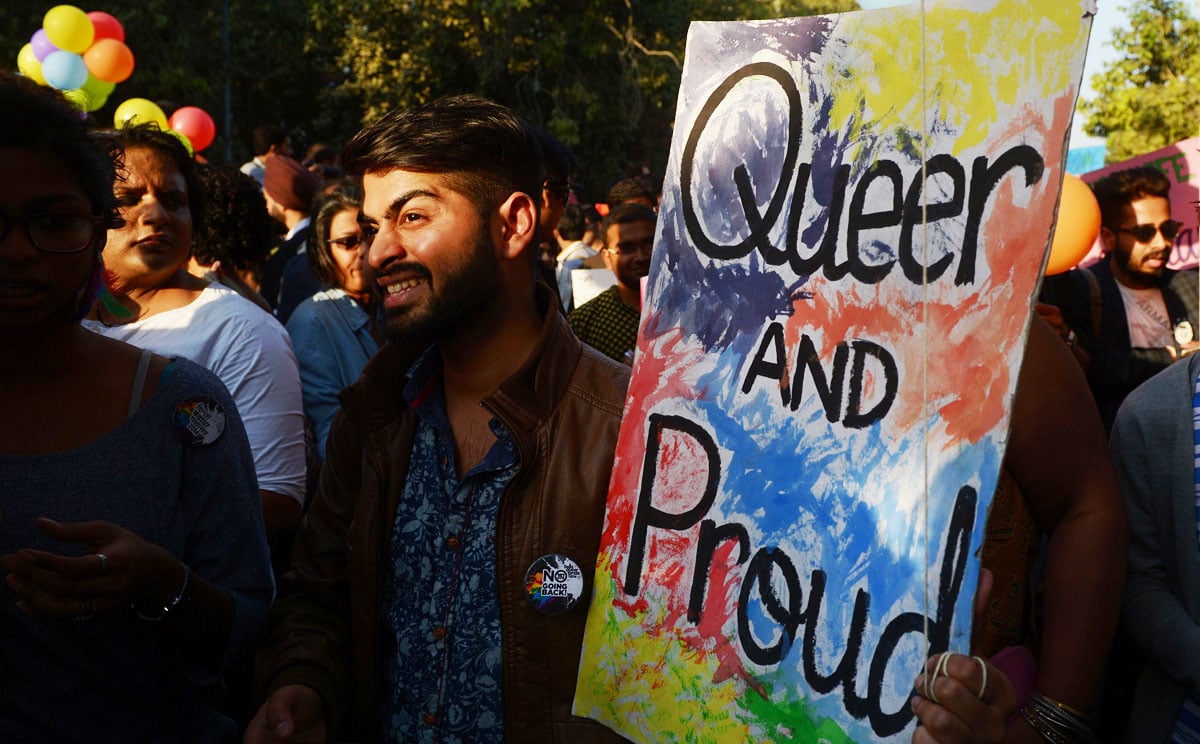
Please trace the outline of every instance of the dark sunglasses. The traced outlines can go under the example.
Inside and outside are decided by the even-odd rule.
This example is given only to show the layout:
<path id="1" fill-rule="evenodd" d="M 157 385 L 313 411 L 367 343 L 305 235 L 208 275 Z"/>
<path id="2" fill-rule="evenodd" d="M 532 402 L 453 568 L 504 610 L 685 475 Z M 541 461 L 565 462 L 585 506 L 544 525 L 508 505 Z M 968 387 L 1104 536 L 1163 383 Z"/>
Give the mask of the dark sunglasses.
<path id="1" fill-rule="evenodd" d="M 1112 227 L 1115 232 L 1132 234 L 1138 242 L 1148 242 L 1154 238 L 1155 234 L 1161 232 L 1163 238 L 1169 241 L 1173 241 L 1183 226 L 1182 222 L 1174 220 L 1167 220 L 1159 225 L 1139 224 L 1132 227 Z"/>

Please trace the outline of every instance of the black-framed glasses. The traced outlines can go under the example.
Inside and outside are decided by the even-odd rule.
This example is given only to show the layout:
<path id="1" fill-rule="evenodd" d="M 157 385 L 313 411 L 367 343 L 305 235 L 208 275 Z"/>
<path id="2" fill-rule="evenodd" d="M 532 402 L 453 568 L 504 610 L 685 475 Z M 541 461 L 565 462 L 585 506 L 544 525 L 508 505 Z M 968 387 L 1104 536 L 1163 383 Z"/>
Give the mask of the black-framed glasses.
<path id="1" fill-rule="evenodd" d="M 1173 241 L 1183 226 L 1182 222 L 1175 220 L 1168 220 L 1158 225 L 1140 224 L 1129 227 L 1112 227 L 1114 231 L 1132 234 L 1137 241 L 1145 243 L 1153 239 L 1156 233 L 1161 233 L 1164 239 Z"/>
<path id="2" fill-rule="evenodd" d="M 34 214 L 23 217 L 0 213 L 0 241 L 4 240 L 13 226 L 17 224 L 23 225 L 27 236 L 33 245 L 41 251 L 53 253 L 73 253 L 83 250 L 93 243 L 97 229 L 103 229 L 104 222 L 99 216 L 68 212 L 50 212 Z"/>
<path id="3" fill-rule="evenodd" d="M 348 250 L 356 249 L 363 241 L 363 237 L 356 235 L 352 235 L 341 238 L 332 238 L 328 241 L 331 245 L 335 245 Z"/>

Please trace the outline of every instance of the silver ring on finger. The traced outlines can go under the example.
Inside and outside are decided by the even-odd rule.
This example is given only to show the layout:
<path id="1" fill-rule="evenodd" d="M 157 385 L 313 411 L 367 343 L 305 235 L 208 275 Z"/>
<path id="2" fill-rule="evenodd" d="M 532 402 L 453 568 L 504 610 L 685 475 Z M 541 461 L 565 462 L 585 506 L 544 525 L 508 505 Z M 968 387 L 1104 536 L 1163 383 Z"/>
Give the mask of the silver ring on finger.
<path id="1" fill-rule="evenodd" d="M 101 573 L 107 573 L 109 568 L 109 560 L 106 554 L 102 553 L 96 553 L 96 555 L 100 560 L 100 565 Z"/>

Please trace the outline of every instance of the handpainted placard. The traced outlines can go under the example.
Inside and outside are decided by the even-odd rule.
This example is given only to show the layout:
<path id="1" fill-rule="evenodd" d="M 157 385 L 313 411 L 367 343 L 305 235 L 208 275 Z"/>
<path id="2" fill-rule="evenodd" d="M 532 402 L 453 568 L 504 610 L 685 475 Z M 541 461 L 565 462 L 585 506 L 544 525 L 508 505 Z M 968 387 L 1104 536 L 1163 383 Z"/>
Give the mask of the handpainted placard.
<path id="1" fill-rule="evenodd" d="M 875 741 L 911 732 L 910 687 L 928 652 L 968 649 L 978 549 L 1005 448 L 1012 397 L 1053 219 L 1091 20 L 1086 2 L 978 0 L 796 19 L 692 24 L 637 354 L 612 481 L 574 708 L 636 741 Z"/>

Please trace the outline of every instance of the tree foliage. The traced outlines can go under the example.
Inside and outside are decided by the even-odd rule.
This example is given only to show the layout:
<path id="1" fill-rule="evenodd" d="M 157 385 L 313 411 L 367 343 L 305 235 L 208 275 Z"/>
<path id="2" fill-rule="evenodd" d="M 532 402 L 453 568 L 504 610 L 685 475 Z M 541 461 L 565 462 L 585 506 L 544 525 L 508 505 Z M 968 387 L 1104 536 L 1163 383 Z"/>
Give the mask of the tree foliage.
<path id="1" fill-rule="evenodd" d="M 688 25 L 691 21 L 784 17 L 855 9 L 855 0 L 110 0 L 93 8 L 111 13 L 122 22 L 138 63 L 132 78 L 118 87 L 95 120 L 108 124 L 118 102 L 141 96 L 171 107 L 196 104 L 214 116 L 219 137 L 207 154 L 211 159 L 241 162 L 249 157 L 250 132 L 258 123 L 273 122 L 288 126 L 299 149 L 318 139 L 339 146 L 362 125 L 385 111 L 456 93 L 476 93 L 512 106 L 552 132 L 577 154 L 591 198 L 602 198 L 612 180 L 646 169 L 661 176 L 668 152 Z M 0 22 L 0 65 L 14 69 L 17 53 L 58 0 L 7 0 Z M 223 33 L 227 10 L 228 34 Z"/>
<path id="2" fill-rule="evenodd" d="M 1084 132 L 1107 139 L 1108 162 L 1117 162 L 1164 147 L 1200 133 L 1200 23 L 1181 0 L 1136 0 L 1128 10 L 1129 26 L 1114 30 L 1112 45 L 1119 57 L 1093 78 L 1092 85 L 1097 94 L 1093 99 L 1080 101 L 1079 111 L 1087 117 Z"/>
<path id="3" fill-rule="evenodd" d="M 714 2 L 710 0 L 575 0 L 571 2 L 540 0 L 410 0 L 402 4 L 372 0 L 341 0 L 327 4 L 319 24 L 328 34 L 345 34 L 338 63 L 348 73 L 338 90 L 361 104 L 367 121 L 390 109 L 421 103 L 449 93 L 474 92 L 509 105 L 545 126 L 577 154 L 593 198 L 601 198 L 614 179 L 644 169 L 661 174 L 666 162 L 688 23 L 693 19 L 720 20 L 773 17 L 853 9 L 852 0 Z"/>

